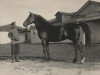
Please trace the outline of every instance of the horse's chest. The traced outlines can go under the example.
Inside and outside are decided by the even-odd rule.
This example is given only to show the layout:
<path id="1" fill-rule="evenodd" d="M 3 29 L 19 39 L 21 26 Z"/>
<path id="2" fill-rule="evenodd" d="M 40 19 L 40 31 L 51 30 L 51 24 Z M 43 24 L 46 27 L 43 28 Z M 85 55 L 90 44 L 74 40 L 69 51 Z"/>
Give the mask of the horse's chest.
<path id="1" fill-rule="evenodd" d="M 42 31 L 38 33 L 39 38 L 41 39 L 44 38 L 42 39 L 47 39 L 47 37 L 48 37 L 46 32 Z"/>

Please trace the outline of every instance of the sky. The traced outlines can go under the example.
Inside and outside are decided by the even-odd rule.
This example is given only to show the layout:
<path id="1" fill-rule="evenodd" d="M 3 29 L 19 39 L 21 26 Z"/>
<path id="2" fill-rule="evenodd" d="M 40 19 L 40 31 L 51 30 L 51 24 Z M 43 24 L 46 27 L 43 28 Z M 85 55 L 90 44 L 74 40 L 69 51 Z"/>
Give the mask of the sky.
<path id="1" fill-rule="evenodd" d="M 9 24 L 14 21 L 16 21 L 16 23 L 18 26 L 22 26 L 23 23 L 26 18 L 28 17 L 29 13 L 30 12 L 41 15 L 42 16 L 46 19 L 49 20 L 55 18 L 55 14 L 58 12 L 56 11 L 69 12 L 67 13 L 72 12 L 76 12 L 83 4 L 87 2 L 87 0 L 0 0 L 0 26 Z"/>

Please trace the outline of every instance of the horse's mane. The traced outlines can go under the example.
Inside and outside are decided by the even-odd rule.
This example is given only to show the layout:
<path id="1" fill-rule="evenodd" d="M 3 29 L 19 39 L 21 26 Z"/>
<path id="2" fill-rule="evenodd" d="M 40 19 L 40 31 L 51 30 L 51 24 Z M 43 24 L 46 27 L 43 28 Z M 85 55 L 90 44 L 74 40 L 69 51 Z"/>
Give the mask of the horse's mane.
<path id="1" fill-rule="evenodd" d="M 48 21 L 40 15 L 37 15 L 37 17 L 41 20 L 43 20 L 41 21 L 47 24 L 51 25 L 49 21 Z"/>

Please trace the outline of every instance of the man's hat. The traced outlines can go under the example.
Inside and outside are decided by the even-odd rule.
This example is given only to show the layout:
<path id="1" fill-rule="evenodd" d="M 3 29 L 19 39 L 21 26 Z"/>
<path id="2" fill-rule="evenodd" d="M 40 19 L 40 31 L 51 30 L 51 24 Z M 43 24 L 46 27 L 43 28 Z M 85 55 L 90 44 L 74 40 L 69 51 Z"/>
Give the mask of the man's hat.
<path id="1" fill-rule="evenodd" d="M 15 25 L 15 22 L 12 22 L 11 25 Z"/>

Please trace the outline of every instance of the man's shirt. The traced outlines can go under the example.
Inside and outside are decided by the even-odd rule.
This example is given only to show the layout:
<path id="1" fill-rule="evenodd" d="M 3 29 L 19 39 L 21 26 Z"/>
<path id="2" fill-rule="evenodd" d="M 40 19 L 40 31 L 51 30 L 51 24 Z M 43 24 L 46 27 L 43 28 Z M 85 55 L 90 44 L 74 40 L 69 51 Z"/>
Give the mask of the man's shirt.
<path id="1" fill-rule="evenodd" d="M 20 35 L 19 36 L 18 29 L 16 28 L 11 28 L 11 29 L 8 34 L 8 37 L 11 38 L 11 44 L 13 44 L 20 43 L 19 39 Z"/>

